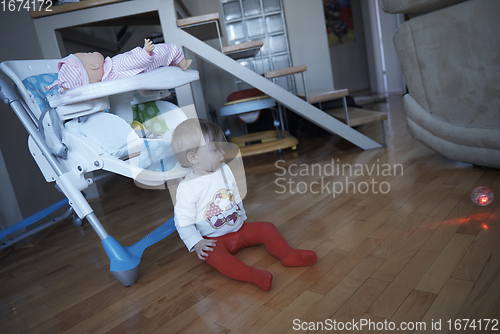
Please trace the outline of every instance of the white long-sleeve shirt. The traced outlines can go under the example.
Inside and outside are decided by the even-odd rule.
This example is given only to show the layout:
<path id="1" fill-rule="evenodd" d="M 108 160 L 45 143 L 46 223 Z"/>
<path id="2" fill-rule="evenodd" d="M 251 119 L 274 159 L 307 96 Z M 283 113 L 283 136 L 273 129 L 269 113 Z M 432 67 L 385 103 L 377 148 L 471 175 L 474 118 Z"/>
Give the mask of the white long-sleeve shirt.
<path id="1" fill-rule="evenodd" d="M 224 163 L 221 168 L 213 173 L 201 176 L 196 175 L 191 172 L 180 183 L 177 190 L 176 199 L 176 204 L 174 210 L 176 228 L 179 234 L 189 251 L 193 251 L 196 243 L 203 239 L 203 236 L 212 237 L 216 237 L 238 231 L 247 217 L 243 208 L 242 202 L 234 176 L 230 168 Z M 226 187 L 222 173 L 222 167 L 228 184 L 226 189 Z"/>

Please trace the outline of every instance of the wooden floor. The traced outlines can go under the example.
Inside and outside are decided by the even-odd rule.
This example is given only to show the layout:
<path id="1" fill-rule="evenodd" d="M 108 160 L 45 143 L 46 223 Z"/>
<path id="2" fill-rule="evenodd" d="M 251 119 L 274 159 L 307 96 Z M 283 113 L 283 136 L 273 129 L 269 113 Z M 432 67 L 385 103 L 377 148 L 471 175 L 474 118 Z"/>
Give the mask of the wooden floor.
<path id="1" fill-rule="evenodd" d="M 448 320 L 461 319 L 500 319 L 500 171 L 452 161 L 423 146 L 408 134 L 400 97 L 391 97 L 390 103 L 374 105 L 369 108 L 387 111 L 389 115 L 387 126 L 388 148 L 362 151 L 330 134 L 301 139 L 297 151 L 286 150 L 283 155 L 269 154 L 244 159 L 249 192 L 244 203 L 250 221 L 272 221 L 292 246 L 313 250 L 320 256 L 317 265 L 305 268 L 285 268 L 261 246 L 246 248 L 236 255 L 246 263 L 272 272 L 274 279 L 271 291 L 266 293 L 253 285 L 227 279 L 187 250 L 176 234 L 148 249 L 143 256 L 139 280 L 134 286 L 125 288 L 109 273 L 109 262 L 97 236 L 87 223 L 78 228 L 65 221 L 34 248 L 14 250 L 0 260 L 0 333 L 295 333 L 294 327 L 304 325 L 311 334 L 329 319 L 351 324 L 363 320 L 372 322 L 372 328 L 352 331 L 366 333 L 392 333 L 396 331 L 374 329 L 373 325 L 388 320 L 398 326 L 403 322 L 424 322 L 428 333 L 448 332 Z M 91 205 L 109 233 L 125 246 L 135 242 L 173 215 L 172 203 L 167 191 L 140 189 L 129 180 L 119 177 L 108 189 L 103 199 Z M 274 163 L 280 159 L 279 167 L 294 164 L 340 164 L 365 164 L 374 174 L 328 176 L 322 175 L 284 176 Z M 364 192 L 366 188 L 362 182 L 372 182 L 375 188 L 364 194 L 352 189 L 334 197 L 331 190 L 319 191 L 322 176 L 324 182 L 345 182 L 346 177 Z M 470 199 L 471 190 L 480 185 L 490 187 L 497 195 L 493 203 L 485 207 L 475 206 Z M 382 140 L 380 123 L 358 128 L 378 141 Z M 300 184 L 282 194 L 283 188 L 275 183 L 279 176 Z M 486 321 L 482 320 L 482 329 L 459 331 L 463 333 L 483 333 Z M 386 169 L 384 164 L 402 164 L 403 170 Z M 441 331 L 430 328 L 440 320 Z M 305 172 L 300 166 L 292 169 L 292 173 Z M 382 191 L 391 190 L 386 194 L 381 194 L 378 187 L 383 181 Z M 377 175 L 377 166 L 386 173 Z M 313 183 L 312 191 L 304 189 Z"/>

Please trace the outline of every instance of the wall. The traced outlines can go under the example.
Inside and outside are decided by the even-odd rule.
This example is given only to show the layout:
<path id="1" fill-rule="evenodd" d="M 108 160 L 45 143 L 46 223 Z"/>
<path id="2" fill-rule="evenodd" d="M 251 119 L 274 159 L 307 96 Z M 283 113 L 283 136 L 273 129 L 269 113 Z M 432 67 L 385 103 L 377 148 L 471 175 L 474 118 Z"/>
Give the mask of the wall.
<path id="1" fill-rule="evenodd" d="M 365 39 L 365 45 L 366 49 L 370 88 L 371 93 L 378 93 L 385 95 L 382 78 L 382 65 L 380 55 L 380 46 L 378 42 L 376 10 L 374 0 L 361 1 L 361 9 L 363 21 L 363 27 Z M 378 72 L 381 75 L 377 75 Z"/>
<path id="2" fill-rule="evenodd" d="M 352 8 L 356 38 L 356 42 L 330 47 L 332 70 L 336 89 L 348 88 L 350 92 L 365 91 L 380 95 L 386 95 L 384 80 L 384 66 L 386 75 L 387 93 L 392 94 L 401 94 L 403 86 L 401 69 L 392 39 L 398 26 L 398 16 L 383 12 L 380 6 L 377 6 L 376 0 L 352 0 Z M 379 26 L 381 34 L 382 42 L 380 44 Z M 384 56 L 382 59 L 382 51 Z"/>
<path id="3" fill-rule="evenodd" d="M 2 186 L 0 190 L 0 230 L 1 230 L 23 219 L 20 211 L 14 189 L 10 180 L 9 176 L 3 157 L 1 150 L 0 151 L 0 183 Z"/>
<path id="4" fill-rule="evenodd" d="M 309 93 L 329 91 L 334 89 L 334 80 L 332 75 L 325 75 L 325 73 L 332 73 L 323 8 L 322 0 L 311 0 L 305 1 L 287 0 L 283 0 L 283 4 L 290 48 L 292 63 L 295 66 L 304 64 L 307 65 L 307 72 L 305 72 L 307 87 Z M 296 79 L 299 93 L 301 93 L 301 81 Z"/>
<path id="5" fill-rule="evenodd" d="M 371 87 L 368 66 L 367 52 L 361 0 L 352 0 L 352 7 L 355 35 L 355 41 L 350 43 L 334 45 L 329 47 L 333 77 L 335 82 L 335 89 L 343 89 L 347 88 L 351 92 L 370 90 Z M 323 27 L 325 31 L 327 27 Z"/>
<path id="6" fill-rule="evenodd" d="M 0 151 L 4 165 L 0 162 L 0 178 L 2 186 L 0 188 L 0 200 L 8 200 L 0 206 L 3 225 L 9 226 L 18 221 L 20 217 L 25 218 L 54 203 L 63 198 L 63 195 L 56 190 L 53 183 L 46 183 L 34 160 L 29 152 L 27 145 L 28 134 L 16 116 L 11 108 L 1 102 L 0 107 L 0 122 L 2 126 L 0 133 Z M 14 12 L 0 12 L 0 31 L 9 33 L 1 33 L 0 62 L 5 60 L 38 59 L 42 58 L 41 51 L 35 31 L 32 19 L 27 11 Z M 11 186 L 4 180 L 10 180 Z"/>
<path id="7" fill-rule="evenodd" d="M 382 35 L 382 42 L 384 53 L 385 64 L 387 79 L 387 88 L 388 94 L 403 94 L 403 79 L 401 67 L 393 41 L 394 34 L 398 27 L 398 15 L 402 16 L 405 14 L 397 14 L 397 15 L 385 13 L 380 5 L 379 7 L 380 23 Z"/>

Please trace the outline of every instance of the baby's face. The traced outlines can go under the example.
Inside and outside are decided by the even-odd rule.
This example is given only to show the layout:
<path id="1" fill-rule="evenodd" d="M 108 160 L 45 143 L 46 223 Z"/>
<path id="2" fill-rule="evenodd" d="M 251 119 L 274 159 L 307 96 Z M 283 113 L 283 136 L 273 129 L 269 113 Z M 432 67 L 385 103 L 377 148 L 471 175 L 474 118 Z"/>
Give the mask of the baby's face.
<path id="1" fill-rule="evenodd" d="M 192 166 L 195 174 L 202 175 L 217 171 L 223 163 L 224 157 L 224 151 L 218 149 L 214 143 L 205 144 L 205 141 L 202 140 L 198 149 L 195 155 L 198 161 L 198 164 Z"/>

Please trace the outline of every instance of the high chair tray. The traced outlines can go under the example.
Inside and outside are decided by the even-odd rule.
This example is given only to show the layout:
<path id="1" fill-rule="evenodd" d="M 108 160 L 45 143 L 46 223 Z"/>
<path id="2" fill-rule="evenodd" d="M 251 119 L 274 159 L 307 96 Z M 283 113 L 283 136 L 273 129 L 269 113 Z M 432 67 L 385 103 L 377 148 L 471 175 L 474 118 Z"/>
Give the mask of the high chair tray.
<path id="1" fill-rule="evenodd" d="M 66 90 L 63 94 L 49 97 L 49 102 L 51 107 L 55 108 L 62 105 L 68 105 L 80 102 L 131 91 L 138 90 L 164 90 L 178 87 L 199 79 L 199 75 L 198 71 L 192 70 L 187 70 L 183 71 L 180 67 L 173 66 L 162 67 L 149 72 L 140 74 L 130 77 L 95 83 L 69 90 Z"/>

